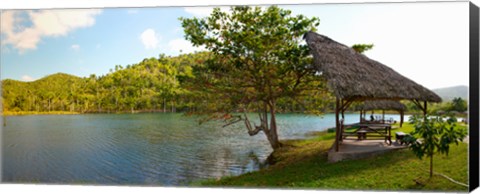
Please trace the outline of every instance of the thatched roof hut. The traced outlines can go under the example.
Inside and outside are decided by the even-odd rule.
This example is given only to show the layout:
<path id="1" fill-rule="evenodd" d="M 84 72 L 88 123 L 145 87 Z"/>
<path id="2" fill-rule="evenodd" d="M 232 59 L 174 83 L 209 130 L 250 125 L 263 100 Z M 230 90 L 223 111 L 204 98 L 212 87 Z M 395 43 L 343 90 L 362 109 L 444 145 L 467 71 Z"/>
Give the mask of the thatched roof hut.
<path id="1" fill-rule="evenodd" d="M 314 64 L 319 71 L 325 76 L 329 89 L 340 99 L 355 98 L 359 100 L 364 99 L 390 99 L 399 100 L 404 99 L 434 102 L 441 102 L 441 98 L 437 94 L 407 78 L 401 75 L 392 69 L 376 61 L 371 59 L 349 47 L 335 41 L 325 36 L 312 32 L 308 32 L 304 36 L 314 58 Z"/>
<path id="2" fill-rule="evenodd" d="M 410 100 L 416 104 L 421 109 L 425 115 L 427 111 L 427 102 L 441 102 L 441 98 L 437 94 L 409 79 L 401 75 L 392 69 L 376 61 L 371 59 L 349 47 L 335 41 L 325 36 L 312 32 L 307 32 L 304 37 L 314 58 L 314 67 L 327 79 L 327 85 L 330 90 L 336 97 L 336 108 L 335 112 L 336 124 L 336 135 L 335 148 L 338 152 L 338 144 L 341 139 L 341 122 L 339 118 L 340 113 L 344 118 L 344 112 L 354 101 L 375 100 L 401 100 L 405 99 Z"/>

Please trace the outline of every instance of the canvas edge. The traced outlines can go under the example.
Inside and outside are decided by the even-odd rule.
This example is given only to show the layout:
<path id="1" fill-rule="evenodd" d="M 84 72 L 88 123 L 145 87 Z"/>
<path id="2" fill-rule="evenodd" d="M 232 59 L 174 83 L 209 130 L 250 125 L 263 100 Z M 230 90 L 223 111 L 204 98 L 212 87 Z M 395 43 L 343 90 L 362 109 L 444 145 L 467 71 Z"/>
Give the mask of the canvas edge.
<path id="1" fill-rule="evenodd" d="M 469 138 L 471 139 L 469 148 L 469 191 L 471 192 L 476 189 L 479 185 L 479 81 L 479 13 L 479 8 L 471 2 L 469 4 L 469 29 L 470 47 L 469 51 L 470 61 L 470 69 L 469 73 L 470 75 L 469 108 Z"/>

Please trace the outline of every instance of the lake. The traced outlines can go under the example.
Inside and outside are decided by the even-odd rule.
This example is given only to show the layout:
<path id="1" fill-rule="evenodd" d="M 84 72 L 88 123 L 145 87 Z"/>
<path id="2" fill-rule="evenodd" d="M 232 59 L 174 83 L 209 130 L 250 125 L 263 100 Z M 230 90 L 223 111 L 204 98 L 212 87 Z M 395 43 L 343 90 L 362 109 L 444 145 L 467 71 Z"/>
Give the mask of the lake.
<path id="1" fill-rule="evenodd" d="M 249 136 L 243 122 L 222 128 L 223 122 L 209 122 L 199 125 L 196 117 L 190 117 L 177 113 L 146 113 L 142 114 L 106 114 L 10 116 L 6 118 L 7 125 L 2 132 L 2 178 L 4 182 L 58 183 L 62 184 L 153 185 L 186 185 L 194 181 L 237 175 L 259 169 L 272 151 L 264 134 L 260 133 L 254 137 Z M 323 130 L 334 125 L 334 114 L 327 114 L 320 116 L 297 114 L 278 114 L 277 119 L 280 139 L 288 139 L 307 138 L 306 133 Z M 358 122 L 359 114 L 346 114 L 346 123 Z M 400 119 L 398 115 L 386 115 L 386 118 Z"/>

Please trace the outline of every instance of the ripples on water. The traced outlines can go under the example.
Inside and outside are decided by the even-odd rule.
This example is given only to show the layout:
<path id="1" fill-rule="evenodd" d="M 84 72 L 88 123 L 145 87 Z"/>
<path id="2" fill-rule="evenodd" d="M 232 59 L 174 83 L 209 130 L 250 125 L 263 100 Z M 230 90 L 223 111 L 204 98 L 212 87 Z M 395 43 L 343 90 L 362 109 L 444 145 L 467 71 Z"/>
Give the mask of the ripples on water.
<path id="1" fill-rule="evenodd" d="M 209 122 L 199 126 L 195 117 L 187 117 L 180 114 L 100 114 L 78 115 L 40 115 L 7 117 L 8 125 L 3 128 L 2 178 L 4 182 L 27 182 L 85 184 L 129 184 L 152 185 L 184 185 L 194 181 L 241 174 L 259 169 L 272 151 L 263 133 L 250 137 L 241 122 L 222 129 L 222 123 Z M 324 115 L 324 117 L 295 114 L 278 114 L 278 122 L 280 139 L 305 138 L 305 133 L 322 130 L 334 125 L 333 115 Z M 346 122 L 354 122 L 358 121 L 358 115 L 346 115 Z M 397 115 L 387 115 L 391 117 L 398 119 Z"/>

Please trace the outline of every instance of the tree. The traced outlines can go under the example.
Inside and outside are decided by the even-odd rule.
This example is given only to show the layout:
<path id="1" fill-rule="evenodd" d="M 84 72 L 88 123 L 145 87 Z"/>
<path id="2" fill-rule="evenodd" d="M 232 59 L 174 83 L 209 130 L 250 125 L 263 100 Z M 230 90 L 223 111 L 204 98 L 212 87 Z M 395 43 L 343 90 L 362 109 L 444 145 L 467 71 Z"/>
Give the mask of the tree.
<path id="1" fill-rule="evenodd" d="M 463 112 L 467 110 L 467 102 L 461 98 L 459 97 L 455 98 L 454 98 L 451 103 L 450 110 L 453 111 Z"/>
<path id="2" fill-rule="evenodd" d="M 414 116 L 410 118 L 410 123 L 414 125 L 415 128 L 411 135 L 406 137 L 404 140 L 410 144 L 410 149 L 421 159 L 425 156 L 430 157 L 430 179 L 433 174 L 433 155 L 437 152 L 448 156 L 449 148 L 452 143 L 458 144 L 458 142 L 461 142 L 466 135 L 466 131 L 465 128 L 457 128 L 456 123 L 456 118 L 452 117 L 444 121 L 445 117 L 431 117 L 427 115 L 425 116 Z"/>
<path id="3" fill-rule="evenodd" d="M 202 46 L 212 52 L 211 57 L 203 67 L 196 67 L 196 81 L 197 89 L 203 91 L 203 100 L 213 114 L 210 118 L 217 118 L 224 119 L 229 122 L 226 126 L 233 123 L 243 121 L 251 137 L 263 130 L 273 150 L 282 146 L 278 139 L 276 116 L 278 102 L 283 99 L 293 99 L 304 97 L 313 97 L 312 92 L 319 92 L 324 82 L 319 81 L 319 77 L 315 76 L 316 70 L 311 66 L 312 60 L 307 46 L 301 43 L 303 35 L 309 31 L 315 31 L 320 22 L 318 18 L 308 18 L 302 15 L 291 16 L 291 11 L 272 6 L 263 10 L 259 7 L 238 6 L 230 8 L 230 12 L 223 12 L 216 7 L 208 18 L 180 18 L 185 34 L 185 38 L 195 46 Z M 261 125 L 252 124 L 246 112 L 256 111 Z M 297 99 L 296 102 L 303 102 Z M 242 114 L 232 114 L 237 112 Z"/>
<path id="4" fill-rule="evenodd" d="M 352 48 L 356 51 L 360 53 L 364 53 L 364 52 L 369 50 L 373 48 L 374 45 L 372 44 L 355 44 L 351 46 L 353 47 Z"/>

